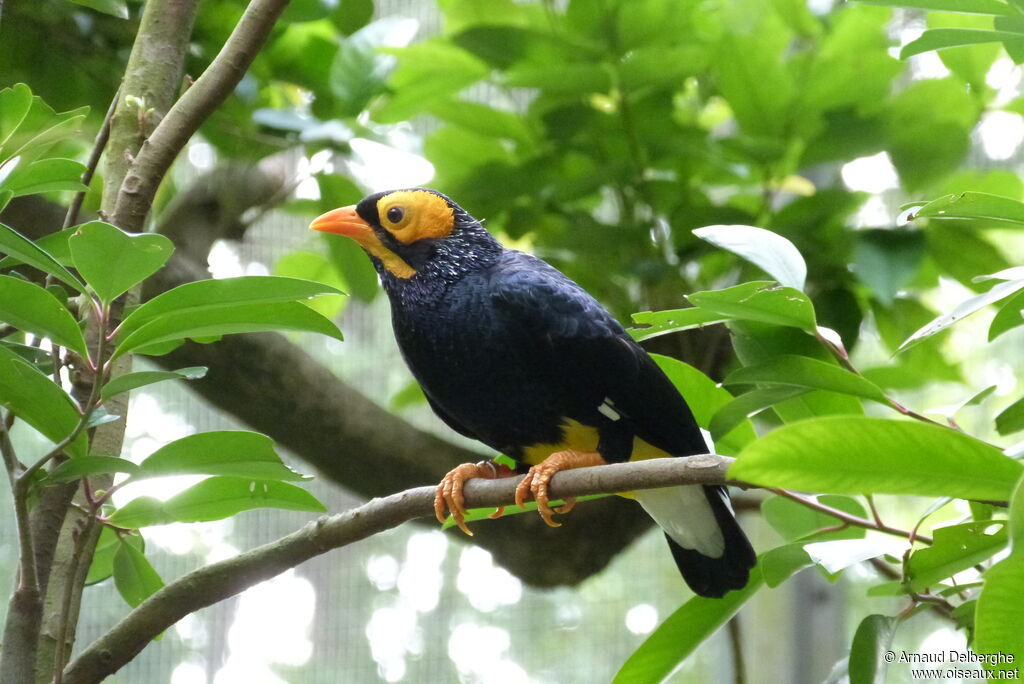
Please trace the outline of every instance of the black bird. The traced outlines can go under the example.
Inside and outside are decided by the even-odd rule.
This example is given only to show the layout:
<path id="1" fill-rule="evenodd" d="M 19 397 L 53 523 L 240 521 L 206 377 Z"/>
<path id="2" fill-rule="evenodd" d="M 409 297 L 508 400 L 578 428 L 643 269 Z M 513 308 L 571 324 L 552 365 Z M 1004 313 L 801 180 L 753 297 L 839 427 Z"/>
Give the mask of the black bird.
<path id="1" fill-rule="evenodd" d="M 519 505 L 531 493 L 545 522 L 556 527 L 552 514 L 569 512 L 573 501 L 556 510 L 548 506 L 548 482 L 557 470 L 631 460 L 707 453 L 708 447 L 686 403 L 654 361 L 594 298 L 556 269 L 538 258 L 502 246 L 481 224 L 446 196 L 433 190 L 418 188 L 371 194 L 356 205 L 335 210 L 317 218 L 310 228 L 355 239 L 370 256 L 391 302 L 394 332 L 403 356 L 437 415 L 452 429 L 516 460 L 517 471 L 489 462 L 459 465 L 440 482 L 434 506 L 441 521 L 446 507 L 462 530 L 468 533 L 462 490 L 465 479 L 528 473 L 515 493 Z M 691 485 L 636 492 L 632 494 L 665 532 L 672 554 L 686 582 L 700 596 L 717 597 L 746 585 L 756 554 L 731 512 L 724 487 Z"/>

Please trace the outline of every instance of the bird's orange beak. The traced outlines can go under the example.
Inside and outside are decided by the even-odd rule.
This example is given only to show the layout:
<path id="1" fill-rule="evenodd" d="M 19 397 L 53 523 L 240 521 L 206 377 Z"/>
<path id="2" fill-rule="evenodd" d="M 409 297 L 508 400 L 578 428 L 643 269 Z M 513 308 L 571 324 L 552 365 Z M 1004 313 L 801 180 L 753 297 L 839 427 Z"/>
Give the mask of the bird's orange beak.
<path id="1" fill-rule="evenodd" d="M 312 230 L 337 234 L 350 238 L 364 245 L 368 240 L 376 241 L 371 226 L 357 214 L 355 204 L 328 212 L 315 219 L 310 226 Z"/>

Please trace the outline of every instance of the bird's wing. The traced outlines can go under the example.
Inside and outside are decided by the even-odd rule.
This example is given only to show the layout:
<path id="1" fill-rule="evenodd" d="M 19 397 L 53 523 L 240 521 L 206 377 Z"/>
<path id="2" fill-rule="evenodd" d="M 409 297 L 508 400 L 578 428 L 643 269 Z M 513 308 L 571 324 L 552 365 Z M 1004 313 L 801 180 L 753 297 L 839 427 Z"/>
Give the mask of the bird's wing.
<path id="1" fill-rule="evenodd" d="M 676 389 L 649 355 L 633 341 L 618 322 L 591 296 L 578 285 L 545 262 L 525 254 L 509 251 L 506 257 L 492 273 L 490 289 L 496 309 L 505 320 L 504 328 L 517 337 L 517 348 L 528 349 L 534 362 L 552 377 L 562 398 L 569 403 L 577 419 L 602 415 L 613 420 L 616 413 L 626 418 L 635 435 L 673 455 L 704 453 L 707 448 L 689 409 Z"/>

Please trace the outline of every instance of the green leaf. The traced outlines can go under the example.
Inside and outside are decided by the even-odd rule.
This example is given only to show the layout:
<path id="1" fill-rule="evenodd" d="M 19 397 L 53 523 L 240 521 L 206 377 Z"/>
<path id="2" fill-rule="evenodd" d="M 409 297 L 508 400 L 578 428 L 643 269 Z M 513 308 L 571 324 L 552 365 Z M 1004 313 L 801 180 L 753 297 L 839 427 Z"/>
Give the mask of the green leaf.
<path id="1" fill-rule="evenodd" d="M 745 588 L 727 593 L 723 598 L 715 599 L 696 596 L 685 603 L 662 623 L 627 660 L 612 680 L 612 684 L 646 684 L 663 681 L 684 660 L 737 612 L 744 603 L 760 589 L 764 581 L 760 573 L 755 570 Z"/>
<path id="2" fill-rule="evenodd" d="M 636 341 L 643 341 L 669 333 L 702 327 L 727 320 L 726 316 L 694 307 L 683 309 L 667 310 L 655 312 L 640 312 L 632 314 L 632 318 L 635 323 L 650 326 L 645 328 L 631 328 L 627 331 Z"/>
<path id="3" fill-rule="evenodd" d="M 845 529 L 822 532 L 820 530 L 842 524 L 837 518 L 781 496 L 772 495 L 762 502 L 761 511 L 766 521 L 787 541 L 812 540 L 860 539 L 865 537 L 866 533 L 865 529 L 851 526 Z M 813 498 L 819 503 L 865 519 L 867 514 L 863 505 L 852 497 L 841 495 L 821 495 Z"/>
<path id="4" fill-rule="evenodd" d="M 949 12 L 986 14 L 993 15 L 1011 15 L 1015 12 L 1008 4 L 999 0 L 858 0 L 861 4 L 891 7 L 910 8 Z"/>
<path id="5" fill-rule="evenodd" d="M 55 344 L 66 347 L 85 358 L 89 357 L 85 340 L 77 322 L 69 311 L 53 294 L 33 283 L 9 276 L 0 275 L 0 322 L 5 322 L 22 331 L 31 333 L 39 337 L 49 338 Z"/>
<path id="6" fill-rule="evenodd" d="M 332 20 L 340 31 L 345 35 L 350 35 L 370 22 L 374 11 L 374 0 L 341 0 L 331 15 Z"/>
<path id="7" fill-rule="evenodd" d="M 900 52 L 900 59 L 905 59 L 925 52 L 953 47 L 993 42 L 1020 41 L 1024 36 L 1013 32 L 982 29 L 960 28 L 937 28 L 927 30 L 918 38 L 903 46 Z"/>
<path id="8" fill-rule="evenodd" d="M 875 614 L 863 618 L 855 633 L 851 647 L 848 666 L 850 684 L 884 684 L 886 677 L 886 662 L 884 658 L 885 653 L 889 651 L 898 622 L 896 618 Z"/>
<path id="9" fill-rule="evenodd" d="M 769 550 L 761 555 L 758 562 L 766 585 L 771 588 L 777 587 L 798 571 L 812 564 L 811 558 L 804 549 L 804 543 L 791 543 Z"/>
<path id="10" fill-rule="evenodd" d="M 139 466 L 138 478 L 182 474 L 223 475 L 260 480 L 283 480 L 300 481 L 309 478 L 285 466 L 274 449 L 274 441 L 263 434 L 246 431 L 209 431 L 180 438 L 160 448 L 143 461 Z"/>
<path id="11" fill-rule="evenodd" d="M 47 482 L 60 483 L 75 481 L 90 475 L 122 472 L 132 474 L 138 473 L 139 469 L 137 465 L 125 459 L 105 456 L 80 456 L 65 461 L 52 470 L 47 476 Z"/>
<path id="12" fill-rule="evenodd" d="M 425 403 L 426 397 L 420 385 L 416 380 L 412 380 L 401 389 L 394 393 L 391 398 L 389 404 L 391 409 L 395 411 L 400 411 L 410 406 Z"/>
<path id="13" fill-rule="evenodd" d="M 124 320 L 118 330 L 118 339 L 123 340 L 144 325 L 164 317 L 169 314 L 188 315 L 243 305 L 266 304 L 303 300 L 324 294 L 342 294 L 339 290 L 327 285 L 307 280 L 272 276 L 245 276 L 236 278 L 203 280 L 184 284 L 163 293 L 141 305 Z"/>
<path id="14" fill-rule="evenodd" d="M 709 426 L 713 439 L 717 440 L 719 436 L 726 433 L 746 418 L 751 418 L 763 410 L 780 402 L 799 396 L 808 392 L 807 388 L 782 385 L 776 385 L 747 392 L 737 397 L 717 410 L 713 417 Z"/>
<path id="15" fill-rule="evenodd" d="M 652 353 L 652 357 L 683 397 L 690 408 L 699 426 L 707 429 L 714 414 L 733 399 L 732 395 L 694 367 L 676 359 Z M 715 448 L 716 452 L 728 455 L 738 453 L 741 448 L 757 437 L 749 421 L 740 421 L 732 430 L 716 441 Z"/>
<path id="16" fill-rule="evenodd" d="M 392 94 L 391 98 L 374 112 L 374 119 L 382 123 L 393 123 L 404 120 L 424 111 L 436 101 L 446 99 L 485 77 L 491 72 L 487 64 L 445 38 L 436 37 L 402 48 L 381 50 L 398 56 L 399 64 L 388 81 Z"/>
<path id="17" fill-rule="evenodd" d="M 69 159 L 49 158 L 36 161 L 13 172 L 0 182 L 0 190 L 10 191 L 13 197 L 56 191 L 83 191 L 87 189 L 80 180 L 86 168 L 80 163 Z"/>
<path id="18" fill-rule="evenodd" d="M 880 388 L 870 381 L 835 364 L 797 355 L 782 355 L 759 364 L 742 367 L 729 374 L 722 383 L 726 385 L 753 384 L 786 385 L 811 389 L 819 389 L 866 398 L 887 405 L 888 400 Z"/>
<path id="19" fill-rule="evenodd" d="M 13 193 L 8 190 L 0 190 L 0 213 L 4 210 L 10 201 L 13 197 Z"/>
<path id="20" fill-rule="evenodd" d="M 970 297 L 962 301 L 950 312 L 937 317 L 915 332 L 901 344 L 897 352 L 902 351 L 935 334 L 989 305 L 1006 298 L 1024 288 L 1024 279 L 999 282 L 988 291 Z"/>
<path id="21" fill-rule="evenodd" d="M 1009 435 L 1024 429 L 1024 397 L 1022 397 L 1001 412 L 995 419 L 996 427 L 997 432 L 1001 435 Z"/>
<path id="22" fill-rule="evenodd" d="M 0 405 L 23 420 L 53 442 L 58 443 L 72 433 L 79 423 L 81 416 L 71 399 L 58 385 L 4 346 L 0 346 Z M 87 436 L 81 433 L 67 448 L 67 452 L 74 457 L 84 456 L 88 448 Z"/>
<path id="23" fill-rule="evenodd" d="M 813 333 L 816 328 L 816 320 L 812 304 L 805 294 L 793 288 L 779 286 L 769 281 L 753 281 L 722 290 L 697 292 L 686 296 L 694 306 L 733 318 L 794 327 Z"/>
<path id="24" fill-rule="evenodd" d="M 0 146 L 5 146 L 12 133 L 17 130 L 29 111 L 33 103 L 33 96 L 30 88 L 25 83 L 18 83 L 8 88 L 0 89 Z"/>
<path id="25" fill-rule="evenodd" d="M 160 269 L 170 257 L 174 249 L 170 240 L 163 235 L 153 234 L 130 235 L 110 224 L 100 221 L 93 221 L 80 226 L 68 241 L 75 266 L 86 281 L 105 302 L 110 302 Z"/>
<path id="26" fill-rule="evenodd" d="M 911 555 L 907 564 L 906 573 L 912 591 L 921 592 L 958 573 L 968 569 L 986 560 L 1002 549 L 1008 541 L 1008 534 L 1002 522 L 986 521 L 953 525 L 937 528 L 933 532 L 933 544 L 929 547 L 916 550 Z M 998 527 L 993 532 L 989 527 Z"/>
<path id="27" fill-rule="evenodd" d="M 1011 499 L 1009 514 L 1009 524 L 1012 543 L 1010 556 L 984 572 L 984 584 L 977 603 L 974 637 L 972 646 L 976 653 L 1013 655 L 1015 663 L 983 664 L 987 669 L 1016 671 L 1024 655 L 1024 632 L 1019 627 L 1019 617 L 1024 611 L 1024 478 L 1017 485 Z"/>
<path id="28" fill-rule="evenodd" d="M 473 102 L 449 98 L 434 102 L 426 109 L 429 113 L 444 121 L 464 128 L 478 134 L 496 138 L 509 139 L 517 142 L 530 144 L 534 137 L 524 118 L 511 112 L 504 111 Z"/>
<path id="29" fill-rule="evenodd" d="M 988 332 L 988 341 L 990 342 L 1009 330 L 1024 324 L 1024 290 L 1009 298 L 1001 307 L 991 322 Z"/>
<path id="30" fill-rule="evenodd" d="M 859 416 L 825 416 L 789 424 L 747 445 L 729 470 L 729 477 L 760 485 L 807 491 L 855 494 L 886 493 L 996 500 L 1005 500 L 1024 469 L 1024 465 L 1006 456 L 997 448 L 952 429 L 915 421 L 891 420 Z"/>
<path id="31" fill-rule="evenodd" d="M 784 237 L 766 229 L 743 225 L 714 225 L 692 230 L 694 235 L 714 245 L 738 255 L 765 271 L 782 285 L 802 291 L 805 285 L 807 269 L 804 259 L 793 243 Z"/>
<path id="32" fill-rule="evenodd" d="M 859 280 L 871 288 L 874 295 L 885 305 L 889 306 L 900 290 L 909 284 L 919 269 L 925 253 L 926 241 L 923 232 L 914 230 L 865 230 L 857 232 L 857 240 L 853 255 L 853 269 Z"/>
<path id="33" fill-rule="evenodd" d="M 120 356 L 133 350 L 168 341 L 230 334 L 275 331 L 305 331 L 318 333 L 341 340 L 341 332 L 330 320 L 303 304 L 296 302 L 273 302 L 268 303 L 245 304 L 188 311 L 180 310 L 164 314 L 146 324 L 120 340 L 112 358 Z"/>
<path id="34" fill-rule="evenodd" d="M 913 213 L 910 219 L 922 218 L 983 220 L 1024 224 L 1024 203 L 1007 197 L 979 192 L 963 192 L 963 193 L 947 195 L 928 202 Z"/>
<path id="35" fill-rule="evenodd" d="M 142 537 L 136 534 L 121 536 L 108 526 L 103 526 L 93 556 L 87 577 L 85 581 L 86 585 L 92 585 L 111 577 L 113 573 L 113 563 L 115 555 L 122 542 L 135 546 L 139 551 L 144 551 L 144 543 Z"/>
<path id="36" fill-rule="evenodd" d="M 85 286 L 74 275 L 58 262 L 56 258 L 8 226 L 0 223 L 0 251 L 16 259 L 51 275 L 80 292 L 84 292 Z"/>
<path id="37" fill-rule="evenodd" d="M 116 588 L 128 605 L 134 608 L 163 587 L 164 582 L 146 558 L 142 551 L 134 545 L 123 541 L 119 545 L 113 559 L 113 576 Z"/>
<path id="38" fill-rule="evenodd" d="M 173 371 L 142 371 L 124 374 L 115 378 L 101 388 L 101 397 L 104 401 L 118 394 L 166 380 L 183 379 L 190 380 L 205 377 L 208 368 L 201 366 L 184 368 Z"/>
<path id="39" fill-rule="evenodd" d="M 177 522 L 194 522 L 220 520 L 247 510 L 266 508 L 316 512 L 325 512 L 326 508 L 311 494 L 304 489 L 285 482 L 273 481 L 260 481 L 247 478 L 217 476 L 206 479 L 163 502 L 151 497 L 141 497 L 134 499 L 113 513 L 108 520 L 119 527 L 134 528 Z"/>
<path id="40" fill-rule="evenodd" d="M 336 287 L 340 290 L 347 288 L 348 284 L 343 277 L 326 257 L 319 253 L 306 251 L 295 251 L 287 254 L 280 258 L 274 266 L 273 273 L 279 276 L 289 277 L 294 276 L 309 278 Z M 343 295 L 326 295 L 308 301 L 307 305 L 311 308 L 329 319 L 335 318 L 341 311 L 347 302 Z"/>
<path id="41" fill-rule="evenodd" d="M 342 42 L 330 67 L 330 88 L 338 100 L 339 114 L 343 116 L 355 116 L 364 110 L 372 98 L 384 91 L 386 80 L 394 65 L 394 58 L 379 54 L 376 49 L 388 42 L 390 35 L 396 32 L 412 33 L 408 30 L 409 20 L 395 17 L 388 17 L 374 22 L 358 30 Z"/>
<path id="42" fill-rule="evenodd" d="M 129 19 L 129 14 L 127 4 L 125 0 L 70 0 L 72 2 L 121 19 Z"/>

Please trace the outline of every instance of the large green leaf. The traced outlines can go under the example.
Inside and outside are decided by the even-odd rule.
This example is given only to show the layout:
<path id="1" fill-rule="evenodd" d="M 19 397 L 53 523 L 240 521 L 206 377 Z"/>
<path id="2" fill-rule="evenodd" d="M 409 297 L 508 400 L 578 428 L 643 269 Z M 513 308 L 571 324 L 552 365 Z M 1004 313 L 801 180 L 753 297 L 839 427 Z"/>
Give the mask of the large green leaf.
<path id="1" fill-rule="evenodd" d="M 695 307 L 684 309 L 667 310 L 654 312 L 640 312 L 632 314 L 632 318 L 635 323 L 648 326 L 644 328 L 630 328 L 628 331 L 635 340 L 642 341 L 663 335 L 668 333 L 697 328 L 727 320 L 727 316 Z"/>
<path id="2" fill-rule="evenodd" d="M 1019 224 L 1024 224 L 1024 203 L 1014 199 L 993 194 L 978 192 L 964 192 L 938 198 L 927 203 L 914 211 L 912 218 L 983 220 Z"/>
<path id="3" fill-rule="evenodd" d="M 760 589 L 764 582 L 761 572 L 756 569 L 751 574 L 750 580 L 745 588 L 731 592 L 718 599 L 696 596 L 685 603 L 662 623 L 627 660 L 612 680 L 612 684 L 650 684 L 663 681 L 673 670 L 737 612 L 744 603 Z"/>
<path id="4" fill-rule="evenodd" d="M 787 541 L 813 540 L 860 539 L 866 537 L 866 529 L 852 526 L 842 529 L 821 532 L 821 530 L 836 526 L 839 522 L 837 518 L 784 497 L 774 495 L 767 498 L 762 502 L 761 511 L 766 521 Z M 867 514 L 863 505 L 852 497 L 841 495 L 822 495 L 814 498 L 819 503 L 865 519 Z"/>
<path id="5" fill-rule="evenodd" d="M 10 191 L 13 197 L 17 197 L 32 194 L 56 191 L 83 191 L 87 188 L 80 182 L 86 167 L 80 163 L 71 159 L 50 158 L 36 161 L 29 164 L 22 164 L 0 182 L 0 191 Z"/>
<path id="6" fill-rule="evenodd" d="M 999 282 L 986 292 L 969 297 L 961 302 L 949 312 L 937 317 L 915 332 L 901 344 L 898 351 L 902 351 L 935 334 L 944 330 L 955 323 L 987 306 L 1010 296 L 1024 288 L 1024 279 Z"/>
<path id="7" fill-rule="evenodd" d="M 364 109 L 373 97 L 383 92 L 387 78 L 394 65 L 394 58 L 378 54 L 377 49 L 389 42 L 389 36 L 399 32 L 410 36 L 409 20 L 396 17 L 388 17 L 362 27 L 342 42 L 330 67 L 330 87 L 339 104 L 338 113 L 344 116 L 355 116 Z"/>
<path id="8" fill-rule="evenodd" d="M 207 368 L 201 366 L 184 368 L 173 371 L 142 371 L 124 374 L 115 378 L 103 386 L 101 390 L 101 398 L 104 400 L 121 393 L 166 380 L 183 379 L 189 380 L 203 378 L 206 374 Z"/>
<path id="9" fill-rule="evenodd" d="M 793 243 L 786 238 L 766 229 L 743 225 L 714 225 L 692 230 L 694 235 L 721 248 L 734 253 L 759 267 L 784 286 L 803 291 L 805 285 L 807 269 L 804 259 Z"/>
<path id="10" fill-rule="evenodd" d="M 136 545 L 122 541 L 119 545 L 113 559 L 113 575 L 116 588 L 128 605 L 135 608 L 146 599 L 164 586 L 164 582 L 146 558 L 144 554 Z"/>
<path id="11" fill-rule="evenodd" d="M 712 416 L 723 406 L 732 400 L 732 395 L 694 367 L 676 359 L 656 354 L 651 354 L 655 361 L 685 399 L 699 426 L 708 429 Z M 716 440 L 715 448 L 718 453 L 729 455 L 738 453 L 741 448 L 756 437 L 753 427 L 749 421 L 741 420 L 726 434 Z"/>
<path id="12" fill-rule="evenodd" d="M 86 281 L 105 302 L 110 302 L 160 269 L 170 257 L 174 249 L 172 242 L 163 235 L 153 234 L 129 235 L 115 226 L 101 221 L 93 221 L 80 226 L 68 241 L 75 266 Z"/>
<path id="13" fill-rule="evenodd" d="M 999 449 L 955 430 L 916 421 L 892 420 L 859 416 L 826 416 L 789 424 L 747 445 L 730 469 L 729 477 L 760 485 L 808 491 L 853 494 L 887 493 L 997 500 L 1006 500 L 1024 469 L 1021 463 L 1004 455 Z"/>
<path id="14" fill-rule="evenodd" d="M 285 482 L 275 481 L 260 481 L 242 477 L 214 476 L 206 479 L 163 502 L 151 497 L 144 496 L 132 500 L 112 514 L 109 519 L 111 523 L 122 527 L 135 528 L 177 522 L 194 522 L 220 520 L 244 511 L 261 508 L 273 508 L 324 513 L 326 509 L 314 496 L 304 489 Z"/>
<path id="15" fill-rule="evenodd" d="M 58 385 L 4 346 L 0 346 L 0 404 L 55 443 L 59 443 L 73 432 L 80 422 L 81 416 L 71 399 Z M 86 434 L 80 434 L 66 449 L 73 456 L 84 456 L 88 447 Z"/>
<path id="16" fill-rule="evenodd" d="M 1002 524 L 985 521 L 967 523 L 936 528 L 933 532 L 933 542 L 931 546 L 914 551 L 907 564 L 906 573 L 913 591 L 922 592 L 957 573 L 971 568 L 988 559 L 1004 547 L 1008 540 L 1008 532 Z"/>
<path id="17" fill-rule="evenodd" d="M 50 292 L 33 283 L 9 276 L 0 275 L 0 322 L 5 322 L 22 331 L 31 333 L 40 337 L 49 338 L 54 344 L 66 347 L 84 357 L 88 357 L 85 339 L 77 322 L 67 308 Z"/>
<path id="18" fill-rule="evenodd" d="M 335 288 L 324 284 L 302 279 L 271 276 L 244 276 L 236 278 L 203 280 L 184 284 L 163 293 L 141 305 L 124 320 L 118 330 L 118 337 L 122 340 L 144 325 L 170 314 L 193 314 L 241 305 L 265 304 L 303 300 L 325 294 L 342 294 Z"/>
<path id="19" fill-rule="evenodd" d="M 722 383 L 726 385 L 749 384 L 786 385 L 811 389 L 819 389 L 866 398 L 885 404 L 888 400 L 880 388 L 872 382 L 837 365 L 799 355 L 782 355 L 761 363 L 740 368 L 729 374 Z"/>
<path id="20" fill-rule="evenodd" d="M 1011 15 L 1015 12 L 1010 5 L 1000 0 L 857 0 L 863 4 L 950 12 L 987 14 L 992 15 Z"/>
<path id="21" fill-rule="evenodd" d="M 779 286 L 769 281 L 754 281 L 721 290 L 697 292 L 686 296 L 688 300 L 699 308 L 733 318 L 794 327 L 813 333 L 816 329 L 816 320 L 812 304 L 805 294 L 795 288 Z"/>
<path id="22" fill-rule="evenodd" d="M 129 13 L 126 0 L 70 0 L 76 4 L 81 5 L 118 18 L 125 19 L 129 19 Z"/>
<path id="23" fill-rule="evenodd" d="M 191 311 L 181 310 L 164 314 L 121 339 L 112 357 L 116 357 L 134 350 L 165 342 L 190 338 L 206 338 L 229 334 L 274 331 L 307 331 L 342 339 L 341 333 L 331 321 L 304 304 L 297 302 L 274 302 L 270 303 L 242 304 L 227 307 L 209 308 Z"/>
<path id="24" fill-rule="evenodd" d="M 1014 32 L 995 30 L 964 28 L 937 28 L 927 30 L 917 39 L 903 46 L 900 52 L 900 58 L 903 59 L 929 51 L 961 46 L 993 42 L 1020 41 L 1024 36 Z"/>
<path id="25" fill-rule="evenodd" d="M 5 253 L 12 258 L 30 265 L 51 275 L 80 292 L 84 292 L 85 286 L 52 255 L 8 226 L 0 223 L 0 252 Z"/>
<path id="26" fill-rule="evenodd" d="M 130 461 L 121 458 L 105 456 L 81 456 L 63 461 L 47 475 L 47 482 L 61 483 L 74 481 L 90 475 L 116 473 L 120 472 L 134 474 L 139 471 L 138 466 Z"/>
<path id="27" fill-rule="evenodd" d="M 997 432 L 1001 435 L 1009 435 L 1024 429 L 1024 397 L 1022 397 L 998 414 L 995 420 Z"/>
<path id="28" fill-rule="evenodd" d="M 884 684 L 886 679 L 886 666 L 885 653 L 889 651 L 898 622 L 896 618 L 876 614 L 868 616 L 862 620 L 855 633 L 851 647 L 848 666 L 850 684 Z"/>
<path id="29" fill-rule="evenodd" d="M 306 277 L 342 289 L 353 290 L 345 278 L 325 256 L 317 252 L 299 250 L 288 253 L 276 262 L 273 271 L 274 275 L 289 277 Z M 347 301 L 343 295 L 325 295 L 308 301 L 307 305 L 328 318 L 333 319 L 341 312 Z M 343 240 L 354 245 L 359 248 L 353 240 Z M 364 254 L 362 261 L 368 261 Z"/>
<path id="30" fill-rule="evenodd" d="M 223 475 L 262 480 L 286 480 L 299 481 L 307 478 L 285 466 L 274 449 L 274 442 L 268 436 L 248 431 L 208 431 L 180 438 L 162 447 L 149 456 L 139 465 L 138 478 L 145 477 L 186 474 Z"/>
<path id="31" fill-rule="evenodd" d="M 130 544 L 144 552 L 144 543 L 142 537 L 136 534 L 121 536 L 108 526 L 104 526 L 100 534 L 85 583 L 91 585 L 112 577 L 114 557 L 122 542 Z"/>
<path id="32" fill-rule="evenodd" d="M 985 664 L 986 669 L 1018 671 L 1019 665 L 1024 658 L 1024 632 L 1019 625 L 1020 614 L 1024 614 L 1024 479 L 1017 485 L 1011 501 L 1009 516 L 1009 531 L 1012 542 L 1010 555 L 984 573 L 984 585 L 978 600 L 975 621 L 974 637 L 972 647 L 978 654 L 1000 654 L 1014 657 L 1014 663 Z"/>
<path id="33" fill-rule="evenodd" d="M 1024 324 L 1024 289 L 1008 299 L 1001 307 L 991 322 L 988 332 L 988 338 L 990 342 L 1007 331 Z"/>
<path id="34" fill-rule="evenodd" d="M 718 409 L 714 415 L 708 428 L 715 439 L 731 430 L 744 419 L 751 418 L 765 409 L 778 403 L 797 397 L 810 391 L 804 387 L 781 385 L 774 385 L 744 393 Z"/>

